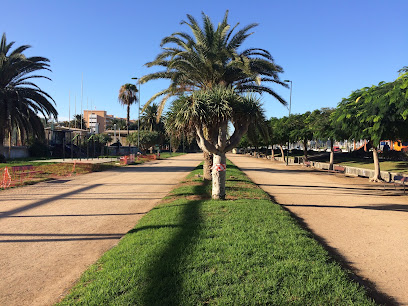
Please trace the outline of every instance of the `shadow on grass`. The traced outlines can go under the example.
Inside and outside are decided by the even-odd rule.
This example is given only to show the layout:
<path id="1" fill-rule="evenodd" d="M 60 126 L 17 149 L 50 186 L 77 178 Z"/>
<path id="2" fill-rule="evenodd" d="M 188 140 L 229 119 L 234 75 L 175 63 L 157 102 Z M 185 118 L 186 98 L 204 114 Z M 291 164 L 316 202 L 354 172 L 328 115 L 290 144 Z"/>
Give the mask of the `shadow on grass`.
<path id="1" fill-rule="evenodd" d="M 198 237 L 202 220 L 200 213 L 201 205 L 203 200 L 190 201 L 183 207 L 181 220 L 177 225 L 178 230 L 174 236 L 167 243 L 167 245 L 161 253 L 151 262 L 147 280 L 146 288 L 143 294 L 143 305 L 181 305 L 181 295 L 183 280 L 181 274 L 180 268 L 188 255 L 194 244 L 195 239 Z M 194 193 L 206 196 L 203 192 L 203 187 L 209 182 L 205 182 L 200 186 L 194 186 Z"/>

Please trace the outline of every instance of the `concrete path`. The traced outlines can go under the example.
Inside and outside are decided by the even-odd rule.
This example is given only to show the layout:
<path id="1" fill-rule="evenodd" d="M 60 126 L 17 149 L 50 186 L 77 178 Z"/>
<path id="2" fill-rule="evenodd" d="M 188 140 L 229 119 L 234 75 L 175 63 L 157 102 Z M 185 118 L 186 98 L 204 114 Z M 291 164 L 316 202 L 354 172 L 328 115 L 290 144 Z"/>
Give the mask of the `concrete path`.
<path id="1" fill-rule="evenodd" d="M 0 191 L 0 305 L 51 305 L 60 299 L 75 282 L 86 268 L 93 263 L 106 251 L 116 245 L 121 237 L 134 226 L 139 219 L 152 208 L 184 177 L 202 160 L 202 154 L 190 154 L 182 156 L 103 172 L 92 173 L 63 180 L 52 181 L 10 190 Z"/>
<path id="2" fill-rule="evenodd" d="M 382 184 L 369 183 L 367 178 L 352 178 L 339 174 L 331 174 L 324 172 L 318 172 L 298 166 L 286 166 L 281 163 L 239 155 L 231 154 L 227 157 L 241 169 L 257 184 L 274 198 L 277 203 L 281 204 L 298 217 L 325 244 L 333 251 L 341 255 L 346 264 L 359 276 L 368 283 L 372 283 L 378 290 L 391 298 L 387 303 L 397 303 L 403 305 L 408 305 L 408 196 L 404 196 L 401 191 L 394 191 L 392 185 L 385 191 Z"/>

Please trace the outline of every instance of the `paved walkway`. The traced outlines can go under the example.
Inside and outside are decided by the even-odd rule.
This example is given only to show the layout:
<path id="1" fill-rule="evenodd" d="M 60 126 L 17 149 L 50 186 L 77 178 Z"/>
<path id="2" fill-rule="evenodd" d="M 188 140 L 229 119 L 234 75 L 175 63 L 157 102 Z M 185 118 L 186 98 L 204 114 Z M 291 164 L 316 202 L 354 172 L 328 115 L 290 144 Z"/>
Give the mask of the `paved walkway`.
<path id="1" fill-rule="evenodd" d="M 56 302 L 74 283 L 88 266 L 93 263 L 106 251 L 116 245 L 121 237 L 134 226 L 139 219 L 152 208 L 184 177 L 202 160 L 202 154 L 190 154 L 182 156 L 103 172 L 87 174 L 64 180 L 57 180 L 19 188 L 0 191 L 0 305 L 50 305 Z"/>
<path id="2" fill-rule="evenodd" d="M 240 155 L 231 154 L 227 157 L 239 167 L 256 183 L 301 220 L 330 248 L 342 256 L 346 264 L 359 276 L 375 285 L 379 291 L 391 297 L 399 304 L 408 305 L 408 196 L 404 196 L 401 191 L 384 190 L 382 184 L 369 183 L 367 178 L 350 178 L 340 174 L 331 174 L 313 171 L 297 166 L 286 166 L 282 163 Z"/>

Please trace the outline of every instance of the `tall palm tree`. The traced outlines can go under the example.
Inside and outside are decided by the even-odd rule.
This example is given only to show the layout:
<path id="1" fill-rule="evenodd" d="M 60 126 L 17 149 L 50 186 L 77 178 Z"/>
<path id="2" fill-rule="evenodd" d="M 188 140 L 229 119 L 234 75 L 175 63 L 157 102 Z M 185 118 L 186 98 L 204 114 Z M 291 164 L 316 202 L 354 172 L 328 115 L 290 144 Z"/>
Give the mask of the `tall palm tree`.
<path id="1" fill-rule="evenodd" d="M 119 91 L 119 94 L 118 99 L 121 104 L 126 106 L 127 108 L 127 133 L 129 137 L 129 131 L 130 111 L 130 106 L 134 103 L 138 101 L 137 92 L 138 92 L 137 87 L 133 84 L 128 83 L 123 85 L 122 85 Z"/>
<path id="2" fill-rule="evenodd" d="M 45 92 L 33 82 L 33 79 L 51 79 L 43 75 L 35 74 L 42 70 L 51 71 L 48 59 L 41 56 L 27 57 L 23 54 L 30 46 L 25 44 L 12 50 L 11 49 L 15 42 L 7 43 L 6 34 L 3 33 L 0 44 L 0 150 L 3 145 L 4 139 L 8 135 L 10 140 L 10 135 L 13 128 L 17 129 L 22 141 L 30 135 L 40 138 L 44 138 L 44 127 L 38 115 L 39 114 L 46 118 L 53 116 L 56 120 L 58 113 L 54 106 L 55 103 L 51 96 Z"/>
<path id="3" fill-rule="evenodd" d="M 234 86 L 238 92 L 253 92 L 270 94 L 283 104 L 287 104 L 273 89 L 261 84 L 272 83 L 288 87 L 284 82 L 280 81 L 278 74 L 283 72 L 283 68 L 276 64 L 268 51 L 260 48 L 254 48 L 238 51 L 245 39 L 252 35 L 249 31 L 258 25 L 254 22 L 233 34 L 238 25 L 231 27 L 228 23 L 228 11 L 226 11 L 222 22 L 215 28 L 209 17 L 202 12 L 203 25 L 202 29 L 192 15 L 187 15 L 188 21 L 181 22 L 189 27 L 194 36 L 184 32 L 176 32 L 162 40 L 161 45 L 163 52 L 158 55 L 154 61 L 145 64 L 149 67 L 158 66 L 165 70 L 146 75 L 139 79 L 141 83 L 158 79 L 167 79 L 171 81 L 169 87 L 153 95 L 145 104 L 144 108 L 157 98 L 162 97 L 159 110 L 160 115 L 168 98 L 189 91 L 211 88 L 216 85 Z"/>
<path id="4" fill-rule="evenodd" d="M 163 39 L 161 44 L 163 51 L 153 61 L 145 64 L 149 67 L 158 66 L 166 69 L 162 71 L 153 73 L 144 76 L 140 79 L 141 83 L 157 79 L 167 79 L 171 81 L 169 87 L 153 95 L 145 105 L 144 109 L 157 98 L 162 97 L 159 107 L 159 116 L 168 98 L 188 92 L 200 91 L 210 97 L 223 99 L 221 86 L 231 88 L 235 93 L 252 92 L 270 94 L 283 104 L 287 104 L 273 89 L 261 84 L 272 83 L 287 87 L 285 83 L 280 81 L 278 76 L 283 70 L 280 66 L 276 65 L 270 53 L 266 50 L 258 48 L 247 49 L 242 51 L 238 50 L 247 37 L 251 35 L 250 30 L 257 26 L 257 24 L 248 25 L 234 34 L 238 24 L 231 28 L 228 22 L 228 10 L 224 16 L 223 21 L 215 28 L 208 16 L 203 13 L 203 26 L 201 27 L 191 15 L 187 15 L 188 21 L 181 22 L 189 27 L 193 34 L 192 36 L 184 32 L 177 32 Z M 232 113 L 220 113 L 216 111 L 214 125 L 205 125 L 200 128 L 195 126 L 198 142 L 203 151 L 209 153 L 214 153 L 214 164 L 220 164 L 220 160 L 225 158 L 225 151 L 207 147 L 205 139 L 213 139 L 217 135 L 222 138 L 221 142 L 225 141 L 227 122 L 232 119 Z M 233 139 L 242 137 L 241 131 L 247 129 L 246 123 L 234 132 Z M 189 101 L 193 104 L 196 103 L 196 97 L 192 97 Z M 200 123 L 199 116 L 193 116 L 194 120 Z M 218 88 L 215 92 L 211 93 L 212 88 Z M 211 128 L 217 126 L 219 130 Z M 251 114 L 242 114 L 247 117 Z M 209 103 L 209 99 L 204 99 L 205 101 Z"/>

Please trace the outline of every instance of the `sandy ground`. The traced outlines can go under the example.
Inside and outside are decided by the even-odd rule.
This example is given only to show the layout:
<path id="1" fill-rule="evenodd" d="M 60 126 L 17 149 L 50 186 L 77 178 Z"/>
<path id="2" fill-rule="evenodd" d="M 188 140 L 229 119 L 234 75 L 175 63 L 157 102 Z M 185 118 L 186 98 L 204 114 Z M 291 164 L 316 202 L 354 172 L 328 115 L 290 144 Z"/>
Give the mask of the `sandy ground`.
<path id="1" fill-rule="evenodd" d="M 134 226 L 141 217 L 151 209 L 184 177 L 202 160 L 202 154 L 190 154 L 182 156 L 103 172 L 88 174 L 67 179 L 47 182 L 25 187 L 0 191 L 0 305 L 51 305 L 60 299 L 75 282 L 86 268 L 93 263 L 106 251 L 116 245 L 121 237 Z"/>
<path id="2" fill-rule="evenodd" d="M 385 191 L 383 184 L 370 183 L 367 178 L 356 178 L 346 177 L 341 174 L 330 174 L 326 172 L 319 172 L 297 166 L 286 166 L 281 163 L 239 155 L 231 154 L 227 157 L 241 169 L 257 184 L 274 198 L 276 202 L 282 205 L 291 212 L 314 233 L 319 240 L 342 259 L 346 266 L 352 269 L 365 283 L 376 287 L 380 294 L 378 298 L 387 304 L 394 304 L 408 305 L 408 197 L 400 190 L 395 191 L 392 184 L 387 186 Z"/>

